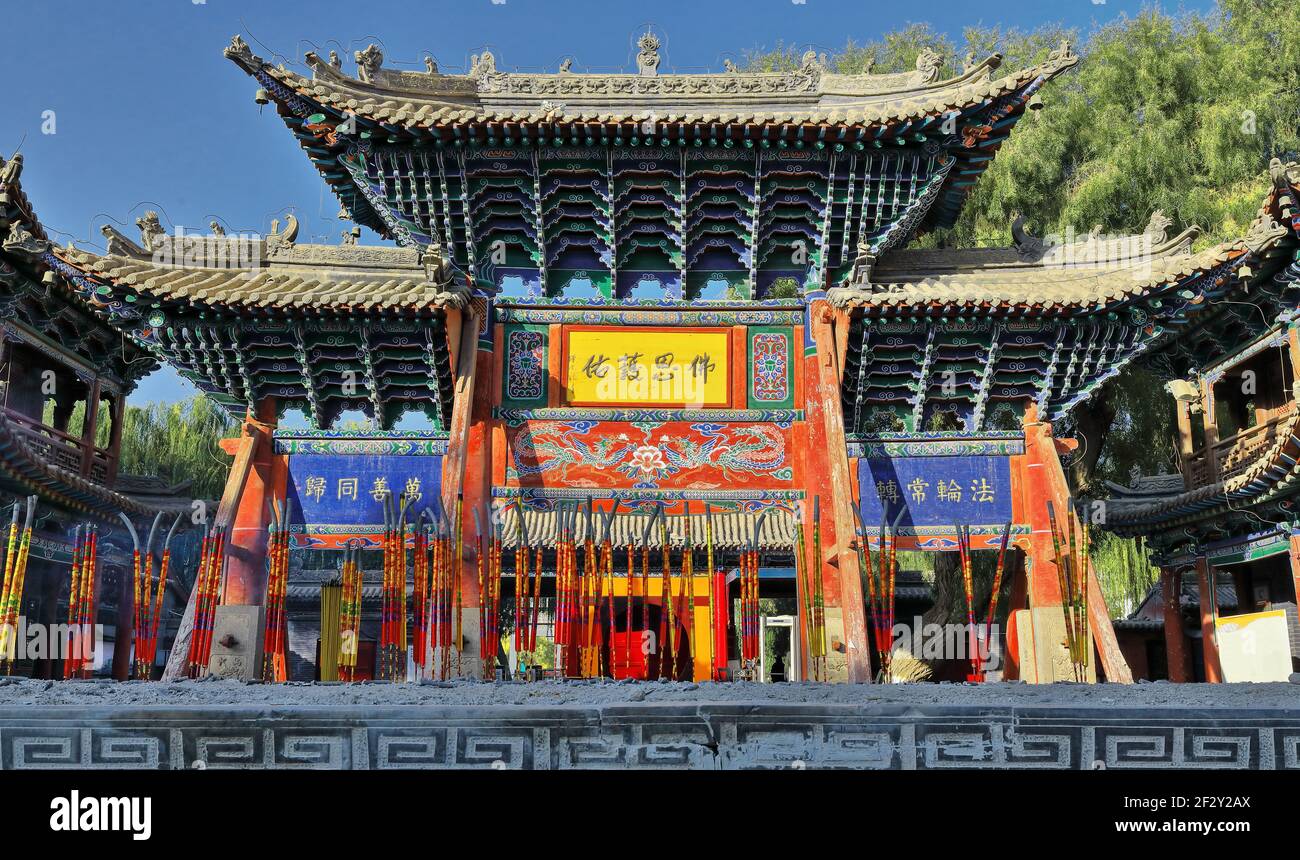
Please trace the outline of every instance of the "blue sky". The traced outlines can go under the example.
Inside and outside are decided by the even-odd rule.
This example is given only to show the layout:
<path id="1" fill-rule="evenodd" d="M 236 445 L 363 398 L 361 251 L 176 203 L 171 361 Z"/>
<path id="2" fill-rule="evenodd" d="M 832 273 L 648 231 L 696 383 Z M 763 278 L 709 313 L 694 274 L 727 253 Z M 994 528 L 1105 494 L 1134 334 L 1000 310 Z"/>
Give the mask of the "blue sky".
<path id="1" fill-rule="evenodd" d="M 960 44 L 962 28 L 974 25 L 1032 28 L 1045 23 L 1062 23 L 1083 33 L 1144 7 L 1138 0 L 1059 0 L 1050 3 L 1019 0 L 932 0 L 912 3 L 853 0 L 661 0 L 657 3 L 561 0 L 464 0 L 257 2 L 166 0 L 122 2 L 2 0 L 9 88 L 0 115 L 0 152 L 7 156 L 21 144 L 25 157 L 24 185 L 44 224 L 62 241 L 98 246 L 100 225 L 111 220 L 129 227 L 145 209 L 159 210 L 165 225 L 202 229 L 216 216 L 234 231 L 266 231 L 272 218 L 292 210 L 302 223 L 301 241 L 337 242 L 345 226 L 335 218 L 338 204 L 270 107 L 260 110 L 252 101 L 255 85 L 220 53 L 233 33 L 242 32 L 256 54 L 293 65 L 308 50 L 338 50 L 351 74 L 351 53 L 372 41 L 383 45 L 387 66 L 423 69 L 423 56 L 433 55 L 444 71 L 464 71 L 470 55 L 488 46 L 503 70 L 550 70 L 572 55 L 576 71 L 634 70 L 635 37 L 650 24 L 664 41 L 662 71 L 720 71 L 724 59 L 782 42 L 833 51 L 852 38 L 860 43 L 915 22 L 927 22 Z M 194 390 L 168 369 L 148 378 L 130 398 L 135 403 L 185 396 Z M 45 111 L 54 111 L 55 134 L 41 133 Z M 1213 5 L 1205 0 L 1188 0 L 1183 7 L 1201 11 Z"/>

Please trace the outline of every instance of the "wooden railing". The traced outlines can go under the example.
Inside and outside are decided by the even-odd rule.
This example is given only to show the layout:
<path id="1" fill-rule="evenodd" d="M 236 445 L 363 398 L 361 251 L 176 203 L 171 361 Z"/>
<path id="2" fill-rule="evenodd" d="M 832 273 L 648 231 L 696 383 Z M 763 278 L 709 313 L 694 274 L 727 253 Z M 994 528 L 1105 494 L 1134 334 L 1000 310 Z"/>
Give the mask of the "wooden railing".
<path id="1" fill-rule="evenodd" d="M 1295 403 L 1293 402 L 1275 412 L 1275 416 L 1253 427 L 1220 440 L 1212 446 L 1206 446 L 1194 452 L 1184 463 L 1184 472 L 1187 488 L 1191 489 L 1220 481 L 1226 481 L 1247 471 L 1267 449 L 1276 443 L 1281 430 L 1295 413 Z"/>
<path id="2" fill-rule="evenodd" d="M 114 474 L 113 456 L 109 450 L 91 446 L 87 451 L 87 446 L 77 437 L 44 424 L 26 415 L 6 407 L 3 413 L 14 431 L 33 452 L 50 463 L 99 483 L 107 484 Z"/>

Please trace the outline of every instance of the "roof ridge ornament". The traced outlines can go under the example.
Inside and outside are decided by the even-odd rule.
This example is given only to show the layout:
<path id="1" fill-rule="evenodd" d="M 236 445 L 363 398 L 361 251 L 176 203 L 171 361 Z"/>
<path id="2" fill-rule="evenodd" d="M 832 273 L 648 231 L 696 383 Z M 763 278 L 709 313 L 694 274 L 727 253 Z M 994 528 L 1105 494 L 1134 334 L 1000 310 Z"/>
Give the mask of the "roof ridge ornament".
<path id="1" fill-rule="evenodd" d="M 281 232 L 279 219 L 272 219 L 270 232 L 266 237 L 267 252 L 269 253 L 281 246 L 291 246 L 295 243 L 299 230 L 299 222 L 293 214 L 287 214 L 285 228 Z"/>
<path id="2" fill-rule="evenodd" d="M 485 79 L 497 73 L 495 57 L 491 51 L 485 49 L 481 54 L 471 56 L 471 65 L 468 77 L 472 79 Z"/>
<path id="3" fill-rule="evenodd" d="M 260 63 L 260 59 L 252 52 L 250 47 L 240 34 L 235 34 L 231 39 L 230 45 L 224 49 L 224 54 L 227 58 L 240 61 L 246 65 L 250 66 Z"/>
<path id="4" fill-rule="evenodd" d="M 365 83 L 374 83 L 384 58 L 382 50 L 378 45 L 371 43 L 363 50 L 354 52 L 354 58 L 357 64 L 359 80 Z"/>
<path id="5" fill-rule="evenodd" d="M 944 60 L 943 56 L 929 47 L 924 47 L 917 56 L 915 68 L 917 83 L 936 83 L 940 78 Z"/>
<path id="6" fill-rule="evenodd" d="M 142 217 L 137 219 L 135 223 L 140 232 L 142 245 L 145 251 L 152 253 L 160 247 L 159 240 L 166 236 L 166 231 L 162 226 L 157 212 L 149 209 Z"/>
<path id="7" fill-rule="evenodd" d="M 1047 63 L 1061 67 L 1074 64 L 1078 58 L 1072 51 L 1072 47 L 1068 39 L 1062 39 L 1058 47 L 1049 52 Z"/>
<path id="8" fill-rule="evenodd" d="M 1241 241 L 1244 246 L 1255 254 L 1259 253 L 1289 231 L 1271 216 L 1265 216 L 1255 220 Z"/>
<path id="9" fill-rule="evenodd" d="M 2 246 L 4 251 L 12 253 L 16 252 L 34 256 L 43 254 L 51 248 L 51 242 L 36 238 L 21 220 L 14 219 L 9 226 L 9 233 Z"/>
<path id="10" fill-rule="evenodd" d="M 819 75 L 826 70 L 828 64 L 828 60 L 825 54 L 820 55 L 814 50 L 811 49 L 804 52 L 801 58 L 800 73 L 807 75 Z"/>
<path id="11" fill-rule="evenodd" d="M 1152 213 L 1146 226 L 1143 231 L 1143 236 L 1148 237 L 1155 244 L 1163 243 L 1167 238 L 1169 229 L 1173 223 L 1172 219 L 1165 215 L 1162 209 L 1156 209 Z"/>
<path id="12" fill-rule="evenodd" d="M 1041 260 L 1051 246 L 1047 241 L 1030 233 L 1025 226 L 1026 220 L 1024 214 L 1016 212 L 1011 227 L 1013 246 L 1021 260 L 1027 262 L 1033 262 Z"/>
<path id="13" fill-rule="evenodd" d="M 0 185 L 11 186 L 15 186 L 19 184 L 20 179 L 23 167 L 23 157 L 22 153 L 14 153 L 12 157 L 7 161 L 0 157 Z"/>
<path id="14" fill-rule="evenodd" d="M 103 224 L 100 229 L 107 242 L 106 252 L 108 256 L 121 256 L 141 258 L 148 256 L 148 252 L 127 237 L 110 224 Z"/>
<path id="15" fill-rule="evenodd" d="M 659 53 L 661 42 L 651 31 L 648 31 L 639 38 L 637 43 L 639 50 L 637 56 L 638 72 L 641 76 L 652 77 L 657 76 L 659 66 L 661 59 Z"/>

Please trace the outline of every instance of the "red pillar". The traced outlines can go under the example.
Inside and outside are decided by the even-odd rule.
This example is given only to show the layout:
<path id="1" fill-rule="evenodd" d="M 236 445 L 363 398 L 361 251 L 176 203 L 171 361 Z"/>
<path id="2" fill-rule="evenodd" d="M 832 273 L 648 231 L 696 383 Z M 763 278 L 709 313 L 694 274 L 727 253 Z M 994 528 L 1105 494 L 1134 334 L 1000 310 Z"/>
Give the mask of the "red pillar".
<path id="1" fill-rule="evenodd" d="M 222 603 L 255 606 L 264 599 L 268 534 L 270 522 L 269 502 L 283 497 L 287 479 L 286 457 L 274 455 L 272 436 L 276 419 L 276 403 L 268 397 L 259 404 L 255 415 L 249 415 L 245 422 L 245 433 L 252 438 L 251 465 L 236 507 L 227 539 L 226 560 L 226 579 Z"/>
<path id="2" fill-rule="evenodd" d="M 1180 602 L 1181 596 L 1181 571 L 1176 568 L 1162 568 L 1161 575 L 1165 637 L 1169 680 L 1175 682 L 1188 682 L 1192 679 L 1191 664 L 1191 656 L 1183 626 Z"/>
<path id="3" fill-rule="evenodd" d="M 1198 556 L 1195 563 L 1198 579 L 1203 652 L 1206 681 L 1212 683 L 1222 683 L 1222 675 L 1215 637 L 1214 623 L 1216 595 L 1210 587 L 1210 566 L 1204 556 Z"/>
<path id="4" fill-rule="evenodd" d="M 460 605 L 457 609 L 461 640 L 454 644 L 453 671 L 463 676 L 478 676 L 481 671 L 477 653 L 479 633 L 477 561 L 473 505 L 481 505 L 490 488 L 490 433 L 491 387 L 484 384 L 485 396 L 477 395 L 476 380 L 493 367 L 493 355 L 478 350 L 480 320 L 473 310 L 447 310 L 448 341 L 456 376 L 447 454 L 443 466 L 442 502 L 446 510 L 454 515 L 458 494 L 462 501 L 461 537 L 464 547 L 461 557 Z"/>
<path id="5" fill-rule="evenodd" d="M 823 300 L 817 300 L 810 309 L 811 339 L 816 346 L 815 353 L 804 358 L 804 373 L 807 444 L 804 456 L 803 485 L 807 493 L 804 506 L 805 530 L 811 540 L 812 526 L 812 496 L 821 495 L 823 558 L 813 560 L 814 573 L 823 577 L 825 604 L 827 608 L 827 665 L 830 680 L 869 683 L 872 677 L 861 576 L 853 543 L 855 535 L 853 507 L 858 501 L 853 497 L 842 411 L 840 370 L 836 326 L 845 327 L 850 323 L 844 313 L 835 311 Z M 835 613 L 840 617 L 840 625 L 833 624 Z M 837 662 L 844 667 L 836 678 Z"/>

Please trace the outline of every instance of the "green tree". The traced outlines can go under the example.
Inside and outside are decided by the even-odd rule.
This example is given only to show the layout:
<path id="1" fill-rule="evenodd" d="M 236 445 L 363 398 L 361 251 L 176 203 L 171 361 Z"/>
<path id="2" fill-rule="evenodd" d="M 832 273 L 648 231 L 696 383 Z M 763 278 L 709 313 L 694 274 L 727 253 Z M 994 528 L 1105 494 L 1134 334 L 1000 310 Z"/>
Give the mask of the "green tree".
<path id="1" fill-rule="evenodd" d="M 127 405 L 124 416 L 119 471 L 124 474 L 158 476 L 173 484 L 189 480 L 193 482 L 190 492 L 197 498 L 215 499 L 221 495 L 229 469 L 230 459 L 218 446 L 219 439 L 233 436 L 239 423 L 206 397 L 197 395 L 189 399 L 172 403 L 156 402 L 140 407 Z"/>

